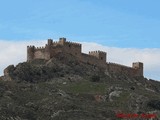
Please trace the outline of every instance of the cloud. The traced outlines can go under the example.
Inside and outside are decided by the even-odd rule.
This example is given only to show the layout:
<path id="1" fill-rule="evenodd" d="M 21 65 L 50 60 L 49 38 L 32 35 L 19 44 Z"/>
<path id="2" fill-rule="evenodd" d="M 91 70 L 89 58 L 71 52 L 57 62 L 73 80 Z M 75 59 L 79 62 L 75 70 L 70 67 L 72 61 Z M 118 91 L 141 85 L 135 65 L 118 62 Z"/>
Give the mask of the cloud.
<path id="1" fill-rule="evenodd" d="M 160 69 L 160 49 L 156 48 L 136 49 L 138 48 L 122 48 L 110 47 L 102 45 L 95 43 L 86 42 L 82 42 L 82 52 L 87 53 L 90 51 L 99 50 L 108 52 L 107 53 L 107 61 L 109 62 L 113 62 L 129 66 L 132 66 L 132 62 L 143 62 L 144 64 L 144 73 L 145 77 L 154 79 L 159 80 L 160 80 L 160 75 L 159 77 Z M 0 40 L 0 47 L 1 49 L 0 54 L 1 58 L 0 61 L 0 75 L 4 74 L 3 73 L 4 67 L 5 69 L 8 65 L 13 64 L 15 65 L 19 63 L 19 62 L 23 62 L 26 61 L 26 57 L 27 55 L 26 51 L 27 45 L 43 46 L 46 44 L 46 40 L 42 40 L 24 41 L 10 41 Z"/>
<path id="2" fill-rule="evenodd" d="M 27 50 L 26 52 L 27 46 L 28 45 L 35 45 L 40 46 L 44 45 L 46 41 L 41 40 L 39 41 L 22 41 L 24 42 L 16 41 L 10 41 L 0 40 L 0 49 L 1 47 L 0 56 L 1 56 L 0 59 L 0 75 L 4 74 L 3 73 L 3 70 L 9 65 L 13 64 L 15 65 L 21 62 L 22 62 L 26 61 L 27 55 Z"/>

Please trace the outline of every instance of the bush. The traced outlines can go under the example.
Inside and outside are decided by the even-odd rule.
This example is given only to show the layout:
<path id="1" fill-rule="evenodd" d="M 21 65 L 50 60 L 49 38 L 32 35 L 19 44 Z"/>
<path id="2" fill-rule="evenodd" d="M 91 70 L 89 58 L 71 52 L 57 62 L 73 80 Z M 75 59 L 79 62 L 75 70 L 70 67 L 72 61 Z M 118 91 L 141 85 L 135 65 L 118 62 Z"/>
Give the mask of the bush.
<path id="1" fill-rule="evenodd" d="M 94 75 L 91 77 L 91 81 L 94 82 L 99 82 L 100 80 L 100 76 L 96 75 Z"/>
<path id="2" fill-rule="evenodd" d="M 160 101 L 158 100 L 153 100 L 149 101 L 147 105 L 152 108 L 159 110 L 160 110 Z"/>

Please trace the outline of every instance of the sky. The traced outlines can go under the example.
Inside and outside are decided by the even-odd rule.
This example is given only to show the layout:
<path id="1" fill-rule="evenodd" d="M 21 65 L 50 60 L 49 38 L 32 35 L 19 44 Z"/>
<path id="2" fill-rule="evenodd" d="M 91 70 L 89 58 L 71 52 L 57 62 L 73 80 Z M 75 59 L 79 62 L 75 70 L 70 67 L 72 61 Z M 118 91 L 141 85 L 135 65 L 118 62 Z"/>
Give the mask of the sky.
<path id="1" fill-rule="evenodd" d="M 71 41 L 81 42 L 84 46 L 83 51 L 87 52 L 91 50 L 97 49 L 106 51 L 108 53 L 107 60 L 111 62 L 114 62 L 126 65 L 131 65 L 132 61 L 133 62 L 139 61 L 144 63 L 145 75 L 146 77 L 155 79 L 160 80 L 160 77 L 158 73 L 160 73 L 160 61 L 159 63 L 160 55 L 160 13 L 159 15 L 160 7 L 159 8 L 160 2 L 159 0 L 89 0 L 29 0 L 24 1 L 20 0 L 7 0 L 3 1 L 1 0 L 0 9 L 0 49 L 1 47 L 0 55 L 0 76 L 3 72 L 3 69 L 10 64 L 15 64 L 22 62 L 26 60 L 26 46 L 32 44 L 39 46 L 44 45 L 48 38 L 52 38 L 56 40 L 60 37 L 65 37 Z"/>

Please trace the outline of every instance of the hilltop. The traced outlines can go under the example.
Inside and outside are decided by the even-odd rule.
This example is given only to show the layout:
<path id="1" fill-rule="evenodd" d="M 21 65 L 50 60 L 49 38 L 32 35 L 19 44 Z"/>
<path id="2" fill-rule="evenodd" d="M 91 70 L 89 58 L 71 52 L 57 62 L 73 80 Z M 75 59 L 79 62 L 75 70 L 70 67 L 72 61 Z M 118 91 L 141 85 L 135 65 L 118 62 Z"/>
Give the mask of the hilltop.
<path id="1" fill-rule="evenodd" d="M 135 113 L 140 114 L 145 113 L 155 113 L 159 118 L 160 102 L 160 83 L 157 81 L 147 79 L 142 76 L 137 76 L 133 77 L 126 74 L 121 74 L 109 72 L 104 68 L 102 67 L 95 66 L 91 64 L 79 61 L 76 57 L 70 54 L 59 53 L 53 58 L 49 60 L 39 59 L 28 62 L 19 63 L 17 66 L 10 65 L 4 70 L 6 75 L 1 77 L 0 86 L 0 119 L 4 119 L 13 120 L 11 119 L 19 120 L 23 119 L 28 120 L 45 120 L 43 119 L 52 120 L 117 120 L 116 113 Z"/>

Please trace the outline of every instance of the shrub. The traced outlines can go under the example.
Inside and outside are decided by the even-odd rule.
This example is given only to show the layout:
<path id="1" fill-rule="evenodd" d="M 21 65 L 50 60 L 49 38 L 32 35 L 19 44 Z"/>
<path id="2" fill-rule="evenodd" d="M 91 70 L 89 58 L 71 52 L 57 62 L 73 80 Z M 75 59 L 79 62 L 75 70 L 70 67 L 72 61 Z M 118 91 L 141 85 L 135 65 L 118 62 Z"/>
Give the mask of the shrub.
<path id="1" fill-rule="evenodd" d="M 100 76 L 96 75 L 92 75 L 94 76 L 91 76 L 91 81 L 94 82 L 99 82 L 100 80 Z"/>
<path id="2" fill-rule="evenodd" d="M 152 108 L 159 110 L 160 110 L 160 101 L 158 100 L 153 100 L 149 101 L 147 105 Z"/>

